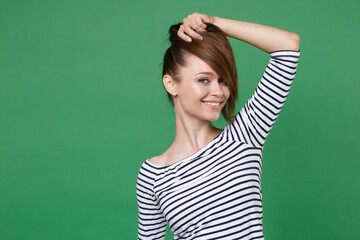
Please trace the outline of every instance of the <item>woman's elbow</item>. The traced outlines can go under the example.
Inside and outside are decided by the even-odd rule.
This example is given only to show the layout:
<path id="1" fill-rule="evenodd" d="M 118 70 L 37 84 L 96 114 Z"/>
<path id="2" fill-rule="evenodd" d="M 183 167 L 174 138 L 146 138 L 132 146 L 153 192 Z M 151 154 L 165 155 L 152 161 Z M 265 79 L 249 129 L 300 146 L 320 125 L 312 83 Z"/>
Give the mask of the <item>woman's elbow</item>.
<path id="1" fill-rule="evenodd" d="M 290 50 L 299 51 L 300 43 L 300 36 L 296 33 L 292 33 L 292 49 Z"/>

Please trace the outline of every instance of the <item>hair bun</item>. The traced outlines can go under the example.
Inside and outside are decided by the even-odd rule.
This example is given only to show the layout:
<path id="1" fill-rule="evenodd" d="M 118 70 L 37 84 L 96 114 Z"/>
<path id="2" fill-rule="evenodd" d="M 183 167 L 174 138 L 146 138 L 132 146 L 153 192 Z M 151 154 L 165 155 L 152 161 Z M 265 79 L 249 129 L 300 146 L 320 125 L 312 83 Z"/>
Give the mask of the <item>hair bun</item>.
<path id="1" fill-rule="evenodd" d="M 172 44 L 180 40 L 183 40 L 177 34 L 180 27 L 180 26 L 184 23 L 180 22 L 179 23 L 171 25 L 169 29 L 169 35 L 170 33 L 169 39 Z M 220 28 L 213 24 L 209 23 L 208 22 L 206 27 L 207 33 L 213 32 L 214 33 L 219 33 L 225 36 L 225 34 Z M 201 32 L 200 32 L 199 34 L 205 34 Z"/>
<path id="2" fill-rule="evenodd" d="M 169 35 L 170 33 L 169 39 L 171 43 L 173 43 L 179 40 L 180 39 L 178 35 L 177 34 L 177 33 L 179 29 L 182 24 L 182 22 L 179 22 L 179 23 L 171 25 L 169 29 Z"/>

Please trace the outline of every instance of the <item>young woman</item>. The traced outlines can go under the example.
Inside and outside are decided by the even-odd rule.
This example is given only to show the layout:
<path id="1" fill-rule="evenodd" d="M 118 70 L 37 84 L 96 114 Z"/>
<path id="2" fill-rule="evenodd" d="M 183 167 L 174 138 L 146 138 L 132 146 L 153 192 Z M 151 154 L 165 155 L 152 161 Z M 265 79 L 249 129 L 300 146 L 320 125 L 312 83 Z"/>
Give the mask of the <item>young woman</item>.
<path id="1" fill-rule="evenodd" d="M 167 221 L 173 234 L 173 239 L 263 239 L 261 175 L 262 153 L 265 141 L 286 99 L 296 73 L 300 51 L 299 47 L 300 39 L 296 33 L 260 24 L 221 18 L 199 13 L 194 13 L 183 19 L 183 23 L 173 25 L 169 28 L 171 45 L 165 53 L 163 67 L 163 83 L 176 114 L 176 135 L 173 143 L 165 152 L 143 162 L 138 174 L 136 188 L 138 208 L 138 239 L 164 239 Z M 270 60 L 260 81 L 252 96 L 238 112 L 234 114 L 238 83 L 236 67 L 232 50 L 226 36 L 232 37 L 248 43 L 270 54 Z M 214 128 L 210 122 L 219 118 L 221 112 L 228 123 L 223 129 Z"/>

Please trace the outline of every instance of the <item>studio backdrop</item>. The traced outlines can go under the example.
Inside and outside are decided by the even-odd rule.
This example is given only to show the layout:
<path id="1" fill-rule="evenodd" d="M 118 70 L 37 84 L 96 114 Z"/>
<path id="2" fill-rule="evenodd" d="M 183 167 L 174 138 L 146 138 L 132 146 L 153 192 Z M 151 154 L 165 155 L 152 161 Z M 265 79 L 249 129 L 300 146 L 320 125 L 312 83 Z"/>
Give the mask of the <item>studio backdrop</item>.
<path id="1" fill-rule="evenodd" d="M 138 213 L 135 188 L 138 171 L 145 159 L 161 154 L 170 146 L 175 135 L 175 116 L 162 83 L 162 58 L 168 45 L 168 28 L 194 12 L 272 26 L 297 33 L 301 39 L 300 46 L 301 54 L 295 79 L 285 104 L 264 146 L 262 171 L 263 217 L 264 236 L 266 240 L 353 240 L 360 239 L 359 182 L 359 83 L 358 64 L 359 48 L 360 2 L 355 0 L 337 1 L 254 0 L 146 1 L 94 0 L 88 1 L 0 0 L 0 240 L 102 240 L 137 239 Z M 244 42 L 229 38 L 236 59 L 239 83 L 238 111 L 250 97 L 260 80 L 270 58 L 269 54 Z M 226 123 L 222 117 L 212 124 L 222 129 Z M 166 240 L 173 239 L 167 227 Z"/>

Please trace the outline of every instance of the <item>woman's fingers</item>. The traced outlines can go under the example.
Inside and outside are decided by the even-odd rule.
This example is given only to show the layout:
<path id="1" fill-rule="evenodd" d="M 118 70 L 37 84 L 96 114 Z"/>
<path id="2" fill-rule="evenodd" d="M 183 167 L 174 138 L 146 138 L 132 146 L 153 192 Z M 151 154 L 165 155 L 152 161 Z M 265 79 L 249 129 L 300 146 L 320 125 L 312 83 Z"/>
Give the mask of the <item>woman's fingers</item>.
<path id="1" fill-rule="evenodd" d="M 203 23 L 201 19 L 202 18 L 197 17 L 193 17 L 189 19 L 189 24 L 187 25 L 190 25 L 193 30 L 198 31 L 204 31 L 206 27 L 206 24 Z"/>
<path id="2" fill-rule="evenodd" d="M 184 33 L 184 28 L 183 24 L 182 24 L 179 29 L 177 33 L 178 36 L 188 42 L 191 42 L 192 41 L 190 37 Z"/>
<path id="3" fill-rule="evenodd" d="M 184 26 L 184 30 L 186 34 L 193 38 L 197 38 L 196 39 L 202 40 L 202 36 L 193 30 L 193 28 L 189 26 Z"/>
<path id="4" fill-rule="evenodd" d="M 192 40 L 192 38 L 198 38 L 199 40 L 203 40 L 202 39 L 201 35 L 200 35 L 193 30 L 189 27 L 185 27 L 184 24 L 182 24 L 179 29 L 177 35 L 181 38 L 188 42 L 191 42 Z"/>
<path id="5" fill-rule="evenodd" d="M 203 39 L 201 35 L 196 32 L 206 32 L 206 29 L 207 25 L 203 22 L 203 18 L 207 20 L 210 16 L 206 15 L 198 13 L 194 13 L 190 15 L 183 19 L 183 23 L 180 27 L 177 35 L 186 41 L 190 42 L 193 40 L 190 38 L 196 38 L 200 40 L 202 40 Z"/>
<path id="6" fill-rule="evenodd" d="M 205 31 L 206 33 L 206 29 L 207 25 L 204 23 L 203 22 L 201 19 L 202 18 L 195 18 L 194 20 L 196 24 L 197 25 L 199 30 L 197 31 Z"/>
<path id="7" fill-rule="evenodd" d="M 183 19 L 183 31 L 189 36 L 193 38 L 198 38 L 196 39 L 202 40 L 202 38 L 199 34 L 194 31 L 199 30 L 199 27 L 197 23 L 194 19 L 197 17 L 193 15 L 195 14 L 193 14 Z"/>

